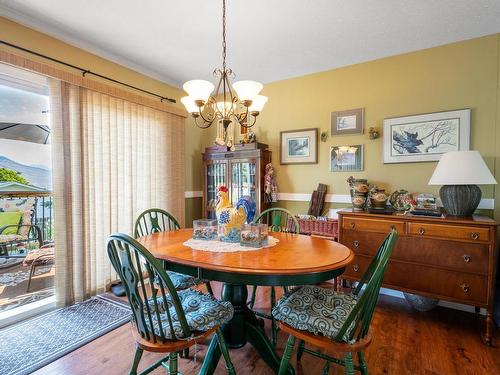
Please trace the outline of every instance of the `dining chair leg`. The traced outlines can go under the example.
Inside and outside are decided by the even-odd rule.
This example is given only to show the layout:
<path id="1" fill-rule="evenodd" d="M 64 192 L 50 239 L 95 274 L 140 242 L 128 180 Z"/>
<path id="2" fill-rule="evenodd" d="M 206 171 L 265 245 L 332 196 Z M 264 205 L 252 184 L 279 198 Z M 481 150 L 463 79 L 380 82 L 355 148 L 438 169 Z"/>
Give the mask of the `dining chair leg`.
<path id="1" fill-rule="evenodd" d="M 254 303 L 255 303 L 256 295 L 257 286 L 253 286 L 252 288 L 251 299 L 250 297 L 249 308 L 252 309 L 253 309 Z"/>
<path id="2" fill-rule="evenodd" d="M 178 373 L 178 365 L 177 352 L 172 352 L 171 354 L 170 352 L 169 367 L 169 375 L 177 375 Z"/>
<path id="3" fill-rule="evenodd" d="M 368 375 L 368 371 L 364 357 L 363 353 L 362 352 L 358 352 L 358 357 L 359 361 L 360 369 L 362 375 Z"/>
<path id="4" fill-rule="evenodd" d="M 326 361 L 326 362 L 322 370 L 322 375 L 328 375 L 328 374 L 330 367 L 330 361 Z"/>
<path id="5" fill-rule="evenodd" d="M 143 348 L 142 350 L 139 346 L 138 348 L 137 346 L 132 367 L 129 373 L 129 375 L 136 375 L 137 373 L 137 369 L 143 353 Z"/>
<path id="6" fill-rule="evenodd" d="M 293 349 L 295 342 L 295 337 L 292 335 L 290 335 L 287 342 L 280 365 L 278 375 L 285 375 L 288 369 L 289 364 Z"/>
<path id="7" fill-rule="evenodd" d="M 354 368 L 352 354 L 351 352 L 347 352 L 344 356 L 345 368 L 345 374 L 348 375 L 354 375 Z"/>
<path id="8" fill-rule="evenodd" d="M 277 344 L 277 330 L 278 332 L 276 321 L 272 314 L 272 309 L 275 307 L 276 303 L 276 291 L 274 286 L 272 287 L 271 288 L 271 315 L 272 335 L 272 342 L 275 347 Z"/>
<path id="9" fill-rule="evenodd" d="M 207 292 L 211 295 L 213 296 L 214 295 L 211 285 L 209 281 L 208 280 L 205 284 L 207 289 Z"/>
<path id="10" fill-rule="evenodd" d="M 301 359 L 304 352 L 305 345 L 305 341 L 303 340 L 299 340 L 297 352 L 296 358 L 298 363 Z"/>
<path id="11" fill-rule="evenodd" d="M 219 327 L 216 332 L 217 337 L 220 349 L 225 361 L 227 373 L 230 375 L 236 375 L 236 372 L 233 364 L 230 358 L 229 352 L 226 345 L 223 334 L 221 329 Z"/>

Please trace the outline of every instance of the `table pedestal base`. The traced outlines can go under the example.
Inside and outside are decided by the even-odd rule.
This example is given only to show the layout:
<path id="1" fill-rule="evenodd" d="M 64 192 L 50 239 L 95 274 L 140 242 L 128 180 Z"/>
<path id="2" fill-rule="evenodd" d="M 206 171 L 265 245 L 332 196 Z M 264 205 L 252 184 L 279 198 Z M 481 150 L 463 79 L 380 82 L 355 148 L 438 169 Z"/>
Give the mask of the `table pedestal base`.
<path id="1" fill-rule="evenodd" d="M 253 312 L 247 306 L 248 291 L 246 285 L 237 285 L 225 283 L 222 290 L 222 300 L 231 302 L 234 308 L 234 315 L 230 322 L 223 328 L 224 336 L 228 347 L 234 349 L 243 347 L 248 342 L 256 349 L 260 356 L 275 373 L 278 373 L 281 358 L 276 353 L 273 345 L 266 335 L 264 329 L 264 323 L 262 319 L 258 319 Z M 221 355 L 218 345 L 217 337 L 214 335 L 208 348 L 206 356 L 199 374 L 205 375 L 209 375 L 213 374 Z M 289 367 L 288 375 L 294 375 L 293 368 Z"/>

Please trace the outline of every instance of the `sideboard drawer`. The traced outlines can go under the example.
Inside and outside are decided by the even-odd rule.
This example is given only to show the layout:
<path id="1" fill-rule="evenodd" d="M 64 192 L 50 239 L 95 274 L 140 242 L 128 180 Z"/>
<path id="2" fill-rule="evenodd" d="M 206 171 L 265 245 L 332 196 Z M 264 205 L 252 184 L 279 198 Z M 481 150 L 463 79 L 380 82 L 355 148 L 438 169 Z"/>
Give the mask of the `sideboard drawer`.
<path id="1" fill-rule="evenodd" d="M 409 223 L 409 227 L 408 231 L 410 235 L 416 235 L 424 237 L 442 238 L 454 240 L 462 240 L 474 242 L 488 242 L 490 239 L 490 232 L 488 228 L 483 228 L 463 226 L 453 225 L 444 225 L 425 223 Z"/>
<path id="2" fill-rule="evenodd" d="M 396 229 L 399 235 L 404 234 L 404 230 L 405 226 L 403 222 L 399 221 L 383 220 L 365 219 L 346 217 L 342 221 L 342 225 L 343 229 L 348 229 L 352 230 L 370 232 L 389 233 L 392 229 Z"/>
<path id="3" fill-rule="evenodd" d="M 387 235 L 387 233 L 376 233 L 363 231 L 351 230 L 344 230 L 342 239 L 341 243 L 351 249 L 357 254 L 367 255 L 370 256 L 374 256 L 383 242 Z M 395 243 L 397 248 L 400 242 L 401 242 L 401 238 Z M 393 255 L 394 255 L 395 249 Z"/>
<path id="4" fill-rule="evenodd" d="M 467 303 L 476 303 L 480 305 L 486 305 L 488 301 L 488 280 L 486 276 L 477 275 L 432 268 L 425 266 L 400 262 L 391 260 L 386 271 L 383 284 L 390 288 L 394 287 L 406 290 L 413 291 L 417 294 L 422 292 L 459 301 Z M 363 275 L 369 264 L 372 258 L 360 255 L 357 255 L 351 264 L 347 265 L 344 275 L 349 278 L 358 279 Z"/>

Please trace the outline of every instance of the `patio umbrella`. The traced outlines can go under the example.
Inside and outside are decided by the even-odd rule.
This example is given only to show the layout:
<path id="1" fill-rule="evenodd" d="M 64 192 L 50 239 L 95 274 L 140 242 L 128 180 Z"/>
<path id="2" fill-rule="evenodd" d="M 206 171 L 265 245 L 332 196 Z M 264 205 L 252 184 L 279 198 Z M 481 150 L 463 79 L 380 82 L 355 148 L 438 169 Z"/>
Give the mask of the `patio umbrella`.
<path id="1" fill-rule="evenodd" d="M 26 124 L 22 123 L 18 123 L 0 122 L 0 139 L 6 139 L 23 141 L 37 143 L 42 144 L 46 144 L 50 143 L 50 128 L 46 125 Z"/>

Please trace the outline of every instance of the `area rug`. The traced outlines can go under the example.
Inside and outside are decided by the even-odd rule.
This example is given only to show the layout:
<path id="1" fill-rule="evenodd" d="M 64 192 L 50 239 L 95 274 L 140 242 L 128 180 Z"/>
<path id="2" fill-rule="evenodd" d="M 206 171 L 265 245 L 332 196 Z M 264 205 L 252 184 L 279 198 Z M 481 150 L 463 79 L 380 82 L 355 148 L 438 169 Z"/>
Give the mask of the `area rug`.
<path id="1" fill-rule="evenodd" d="M 130 321 L 131 312 L 128 306 L 113 300 L 98 296 L 81 303 L 56 310 L 0 330 L 0 375 L 17 375 L 28 374 L 38 369 L 89 342 Z"/>
<path id="2" fill-rule="evenodd" d="M 15 286 L 24 282 L 29 279 L 29 275 L 30 269 L 26 267 L 26 269 L 13 272 L 8 272 L 0 274 L 0 286 L 4 285 L 5 286 Z M 35 269 L 34 276 L 38 276 L 42 274 L 46 273 L 50 271 L 53 265 L 47 266 L 40 266 Z"/>
<path id="3" fill-rule="evenodd" d="M 9 268 L 22 263 L 23 262 L 23 258 L 18 258 L 12 257 L 10 258 L 0 257 L 0 269 L 4 269 Z"/>

